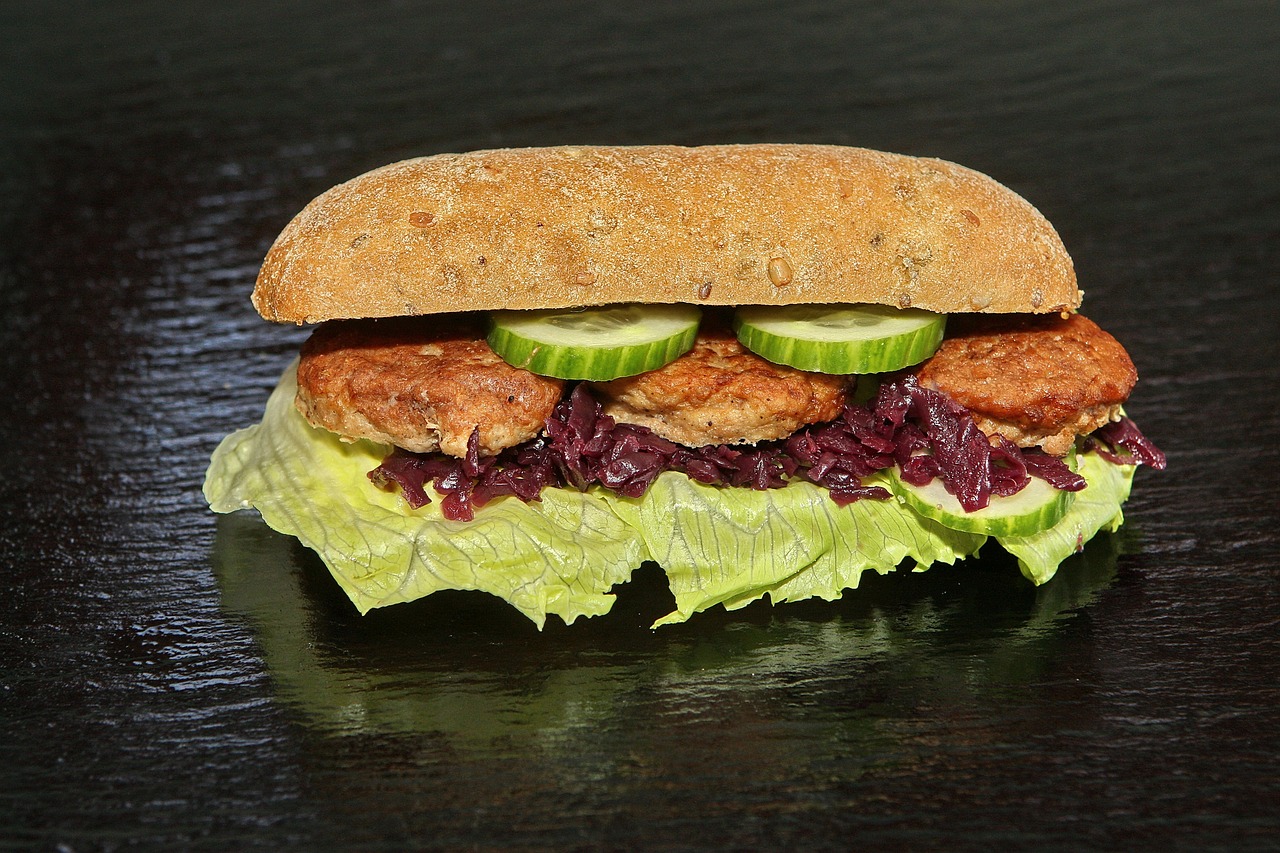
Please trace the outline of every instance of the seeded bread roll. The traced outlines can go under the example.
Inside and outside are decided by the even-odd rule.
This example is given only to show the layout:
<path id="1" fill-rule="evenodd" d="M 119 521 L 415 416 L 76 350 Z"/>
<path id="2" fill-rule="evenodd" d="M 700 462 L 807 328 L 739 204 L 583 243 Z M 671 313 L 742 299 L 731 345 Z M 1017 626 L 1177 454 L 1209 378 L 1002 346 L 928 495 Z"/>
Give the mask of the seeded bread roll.
<path id="1" fill-rule="evenodd" d="M 569 147 L 495 150 L 431 156 L 388 165 L 333 188 L 315 199 L 288 225 L 267 254 L 252 298 L 266 320 L 295 323 L 478 310 L 570 307 L 630 302 L 724 305 L 857 302 L 919 307 L 940 312 L 1048 313 L 1073 309 L 1080 301 L 1073 265 L 1055 230 L 1032 205 L 990 177 L 948 162 L 837 146 L 766 144 L 733 146 Z"/>

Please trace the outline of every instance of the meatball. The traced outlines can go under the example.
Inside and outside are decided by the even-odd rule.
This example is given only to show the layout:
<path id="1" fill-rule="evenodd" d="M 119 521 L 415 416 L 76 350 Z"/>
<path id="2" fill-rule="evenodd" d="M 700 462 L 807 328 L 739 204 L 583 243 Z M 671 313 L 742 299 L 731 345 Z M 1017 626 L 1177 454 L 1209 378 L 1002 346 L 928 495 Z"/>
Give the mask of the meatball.
<path id="1" fill-rule="evenodd" d="M 440 451 L 455 457 L 465 456 L 470 435 L 479 427 L 479 452 L 486 457 L 538 436 L 562 393 L 563 382 L 508 365 L 488 346 L 477 321 L 454 316 L 329 322 L 319 326 L 303 347 L 298 369 L 297 407 L 310 422 L 349 439 L 367 439 L 418 452 Z"/>
<path id="2" fill-rule="evenodd" d="M 1118 418 L 1120 405 L 1127 399 L 1138 377 L 1128 353 L 1113 337 L 1079 313 L 1064 318 L 1059 315 L 1033 316 L 1023 315 L 989 316 L 953 323 L 953 332 L 930 359 L 914 371 L 922 386 L 941 391 L 972 412 L 979 428 L 989 435 L 1002 435 L 1022 447 L 1040 446 L 1047 453 L 1060 456 L 1068 451 L 1076 438 Z"/>
<path id="3" fill-rule="evenodd" d="M 618 421 L 646 426 L 664 438 L 689 446 L 759 442 L 787 437 L 802 426 L 839 417 L 845 403 L 849 385 L 847 377 L 806 372 L 767 361 L 749 351 L 727 330 L 702 331 L 690 352 L 657 370 L 593 385 L 592 389 L 609 415 Z"/>

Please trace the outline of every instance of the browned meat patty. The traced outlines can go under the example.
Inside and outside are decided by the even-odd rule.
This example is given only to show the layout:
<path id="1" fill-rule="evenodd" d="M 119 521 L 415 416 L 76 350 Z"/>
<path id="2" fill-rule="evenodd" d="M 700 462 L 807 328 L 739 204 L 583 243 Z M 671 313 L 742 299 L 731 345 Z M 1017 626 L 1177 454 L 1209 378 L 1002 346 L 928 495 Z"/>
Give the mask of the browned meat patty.
<path id="1" fill-rule="evenodd" d="M 606 413 L 619 421 L 646 426 L 665 438 L 686 445 L 749 443 L 784 438 L 806 424 L 835 419 L 841 412 L 848 392 L 848 378 L 806 372 L 772 363 L 746 350 L 729 331 L 702 331 L 692 350 L 659 370 L 594 385 L 592 390 L 602 403 Z"/>
<path id="2" fill-rule="evenodd" d="M 465 456 L 469 437 L 478 425 L 480 453 L 488 456 L 537 436 L 560 398 L 564 382 L 507 365 L 487 344 L 478 323 L 467 319 L 435 317 L 330 322 L 320 325 L 303 347 L 298 370 L 297 407 L 310 422 L 349 439 L 368 439 L 418 452 L 439 451 L 457 457 Z"/>
<path id="3" fill-rule="evenodd" d="M 1064 320 L 1060 315 L 1034 316 L 1014 315 L 968 319 L 952 323 L 952 331 L 936 353 L 915 371 L 922 386 L 939 390 L 970 410 L 984 433 L 1002 435 L 1022 447 L 1039 446 L 1052 455 L 1065 455 L 1078 435 L 1085 434 L 1118 417 L 1118 408 L 1128 397 L 1138 377 L 1133 364 L 1123 346 L 1089 319 L 1075 313 Z"/>

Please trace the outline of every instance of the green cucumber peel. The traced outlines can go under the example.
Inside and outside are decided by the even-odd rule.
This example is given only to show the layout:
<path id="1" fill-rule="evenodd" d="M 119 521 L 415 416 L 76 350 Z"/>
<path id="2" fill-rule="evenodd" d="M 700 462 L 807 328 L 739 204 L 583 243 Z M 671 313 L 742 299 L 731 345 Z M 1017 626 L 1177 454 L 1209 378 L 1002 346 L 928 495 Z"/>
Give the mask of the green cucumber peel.
<path id="1" fill-rule="evenodd" d="M 998 537 L 1013 536 L 1028 536 L 1053 527 L 1066 515 L 1075 498 L 1075 493 L 1058 489 L 1041 479 L 1033 477 L 1023 489 L 1011 496 L 991 496 L 988 506 L 974 511 L 966 511 L 956 497 L 947 491 L 942 480 L 938 477 L 922 487 L 903 481 L 896 466 L 891 475 L 891 489 L 899 501 L 918 514 L 952 529 Z"/>
<path id="2" fill-rule="evenodd" d="M 925 360 L 936 351 L 944 335 L 946 316 L 918 309 L 900 309 L 892 306 L 842 304 L 836 305 L 802 304 L 785 306 L 748 306 L 737 309 L 733 319 L 733 328 L 743 345 L 767 360 L 804 370 L 832 374 L 863 374 L 884 373 L 904 368 Z"/>
<path id="3" fill-rule="evenodd" d="M 571 380 L 606 381 L 658 369 L 688 351 L 695 341 L 701 315 L 699 309 L 690 305 L 652 305 L 626 304 L 586 308 L 525 311 L 498 311 L 492 313 L 488 344 L 508 363 L 541 375 Z"/>

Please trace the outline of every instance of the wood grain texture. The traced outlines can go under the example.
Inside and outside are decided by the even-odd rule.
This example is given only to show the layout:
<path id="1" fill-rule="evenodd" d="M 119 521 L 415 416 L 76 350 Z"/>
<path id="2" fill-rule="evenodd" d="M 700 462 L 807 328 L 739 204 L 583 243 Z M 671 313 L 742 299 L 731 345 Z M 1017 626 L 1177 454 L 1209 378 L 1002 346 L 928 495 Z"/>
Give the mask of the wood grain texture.
<path id="1" fill-rule="evenodd" d="M 215 8 L 166 0 L 75 5 L 6 2 L 0 102 L 0 584 L 0 848 L 28 850 L 138 850 L 687 849 L 979 849 L 1273 851 L 1280 836 L 1280 512 L 1280 235 L 1277 231 L 1280 5 L 1262 2 L 1033 4 L 826 3 L 524 4 L 516 16 L 502 3 L 223 2 Z M 355 173 L 421 153 L 585 141 L 606 142 L 835 141 L 944 157 L 980 168 L 1037 202 L 1071 248 L 1089 316 L 1125 344 L 1142 376 L 1126 409 L 1170 456 L 1167 472 L 1139 471 L 1122 530 L 1095 540 L 1046 587 L 1031 587 L 995 548 L 956 567 L 867 579 L 839 601 L 709 612 L 696 624 L 646 630 L 672 603 L 659 571 L 641 568 L 608 617 L 538 633 L 505 605 L 463 592 L 359 617 L 319 563 L 250 514 L 215 518 L 199 494 L 211 450 L 229 431 L 252 424 L 307 330 L 264 322 L 247 299 L 269 244 L 309 199 Z"/>

